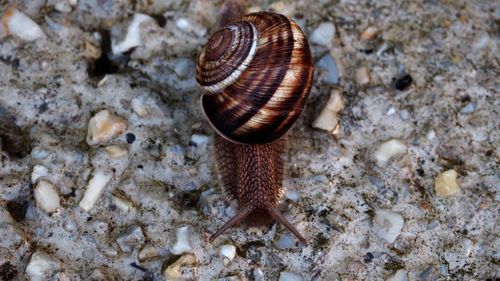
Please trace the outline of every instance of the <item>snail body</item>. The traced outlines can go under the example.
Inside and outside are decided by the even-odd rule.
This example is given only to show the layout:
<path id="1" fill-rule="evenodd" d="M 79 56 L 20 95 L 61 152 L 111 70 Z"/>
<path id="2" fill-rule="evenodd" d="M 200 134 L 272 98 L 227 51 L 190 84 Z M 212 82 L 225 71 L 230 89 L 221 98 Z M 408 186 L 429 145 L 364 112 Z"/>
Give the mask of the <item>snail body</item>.
<path id="1" fill-rule="evenodd" d="M 212 236 L 212 240 L 229 228 L 243 221 L 253 224 L 264 224 L 276 220 L 292 232 L 301 242 L 305 243 L 305 239 L 285 218 L 278 208 L 284 192 L 282 184 L 283 176 L 283 160 L 286 144 L 286 134 L 302 112 L 312 85 L 313 62 L 307 40 L 296 23 L 280 14 L 267 12 L 244 15 L 241 20 L 223 27 L 212 35 L 199 56 L 196 71 L 196 79 L 203 92 L 201 99 L 202 110 L 208 121 L 217 133 L 215 144 L 217 167 L 222 176 L 223 182 L 231 195 L 238 201 L 239 207 L 236 215 Z"/>

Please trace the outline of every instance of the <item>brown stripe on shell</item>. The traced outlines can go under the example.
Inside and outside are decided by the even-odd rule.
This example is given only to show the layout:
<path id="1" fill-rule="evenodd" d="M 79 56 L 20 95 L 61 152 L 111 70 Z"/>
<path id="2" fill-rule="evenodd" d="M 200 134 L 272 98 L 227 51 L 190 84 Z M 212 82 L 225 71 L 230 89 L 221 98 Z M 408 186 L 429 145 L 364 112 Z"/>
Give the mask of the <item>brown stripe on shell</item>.
<path id="1" fill-rule="evenodd" d="M 272 98 L 259 112 L 272 112 L 275 114 L 259 117 L 270 119 L 267 121 L 270 126 L 260 128 L 254 132 L 257 134 L 268 135 L 274 132 L 284 132 L 288 131 L 298 118 L 303 110 L 312 84 L 313 74 L 313 61 L 308 44 L 303 34 L 298 26 L 292 21 L 292 29 L 294 36 L 294 47 L 291 61 L 288 66 L 287 75 L 283 81 L 279 90 L 275 92 Z M 259 125 L 258 124 L 244 124 L 250 127 Z"/>
<path id="2" fill-rule="evenodd" d="M 210 116 L 206 116 L 215 123 L 220 122 L 219 132 L 234 141 L 248 143 L 258 143 L 269 142 L 270 138 L 276 139 L 280 136 L 258 135 L 250 133 L 256 128 L 250 128 L 246 131 L 235 134 L 234 132 L 239 129 L 256 115 L 259 111 L 269 100 L 274 92 L 280 87 L 281 83 L 287 72 L 287 66 L 290 62 L 294 44 L 292 31 L 289 20 L 285 17 L 277 14 L 265 13 L 264 16 L 257 16 L 251 15 L 248 20 L 255 20 L 254 23 L 259 30 L 260 35 L 258 49 L 254 59 L 249 67 L 234 84 L 230 86 L 221 93 L 225 101 L 234 99 L 238 101 L 237 106 L 224 110 L 224 106 L 219 107 L 217 112 L 207 112 Z M 208 100 L 215 102 L 219 100 L 214 97 L 209 97 L 205 96 L 203 99 L 204 107 L 209 108 L 215 108 L 218 106 Z M 272 124 L 262 123 L 261 126 L 269 126 Z"/>
<path id="3" fill-rule="evenodd" d="M 303 108 L 311 87 L 313 67 L 312 59 L 307 41 L 297 25 L 283 16 L 275 13 L 255 13 L 243 17 L 243 20 L 251 22 L 259 29 L 259 39 L 256 54 L 250 66 L 241 74 L 240 78 L 222 92 L 214 96 L 203 95 L 202 100 L 202 106 L 207 117 L 216 130 L 226 138 L 232 141 L 242 143 L 270 143 L 285 134 L 299 116 Z"/>

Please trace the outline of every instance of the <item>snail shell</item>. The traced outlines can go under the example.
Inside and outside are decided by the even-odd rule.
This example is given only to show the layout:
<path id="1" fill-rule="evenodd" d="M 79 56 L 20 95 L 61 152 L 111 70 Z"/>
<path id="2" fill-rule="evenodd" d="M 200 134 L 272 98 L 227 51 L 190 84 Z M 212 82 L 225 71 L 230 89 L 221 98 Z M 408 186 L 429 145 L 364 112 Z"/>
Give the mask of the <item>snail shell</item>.
<path id="1" fill-rule="evenodd" d="M 295 22 L 280 14 L 267 12 L 259 12 L 243 16 L 240 21 L 231 24 L 215 32 L 204 47 L 198 59 L 196 70 L 196 80 L 204 94 L 202 98 L 202 109 L 210 123 L 219 134 L 231 142 L 245 144 L 269 143 L 277 140 L 287 132 L 301 114 L 311 88 L 313 75 L 313 62 L 309 46 L 304 34 Z"/>

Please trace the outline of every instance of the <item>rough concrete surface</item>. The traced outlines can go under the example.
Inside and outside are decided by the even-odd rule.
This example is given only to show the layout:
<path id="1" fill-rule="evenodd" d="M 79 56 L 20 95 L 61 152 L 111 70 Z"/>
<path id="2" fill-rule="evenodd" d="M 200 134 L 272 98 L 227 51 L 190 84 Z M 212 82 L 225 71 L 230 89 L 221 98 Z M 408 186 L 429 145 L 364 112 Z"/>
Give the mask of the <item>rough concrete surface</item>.
<path id="1" fill-rule="evenodd" d="M 500 58 L 499 54 L 500 2 L 480 0 L 356 1 L 252 1 L 246 11 L 273 10 L 295 19 L 309 37 L 317 68 L 311 96 L 302 115 L 289 134 L 289 151 L 286 158 L 285 215 L 309 241 L 307 246 L 300 245 L 282 225 L 232 228 L 212 243 L 207 238 L 235 213 L 236 203 L 229 200 L 216 173 L 212 148 L 214 132 L 202 115 L 194 75 L 195 59 L 211 33 L 217 30 L 221 1 L 193 0 L 124 1 L 120 0 L 18 0 L 1 2 L 0 51 L 0 280 L 219 280 L 494 280 L 500 278 L 499 226 Z M 336 103 L 320 123 L 314 123 L 327 103 Z"/>

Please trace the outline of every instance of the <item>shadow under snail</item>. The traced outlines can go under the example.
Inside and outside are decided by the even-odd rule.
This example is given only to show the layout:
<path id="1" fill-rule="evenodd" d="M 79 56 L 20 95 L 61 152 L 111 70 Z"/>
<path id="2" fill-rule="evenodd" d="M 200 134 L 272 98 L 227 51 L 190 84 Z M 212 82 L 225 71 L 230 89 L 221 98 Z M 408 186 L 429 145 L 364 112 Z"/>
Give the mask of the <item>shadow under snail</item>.
<path id="1" fill-rule="evenodd" d="M 304 34 L 295 22 L 280 14 L 268 12 L 261 12 L 245 15 L 238 21 L 223 27 L 212 35 L 200 53 L 196 68 L 196 80 L 203 93 L 201 100 L 202 111 L 216 132 L 215 145 L 216 165 L 227 190 L 238 202 L 237 214 L 210 237 L 212 241 L 227 229 L 242 222 L 252 225 L 270 224 L 274 219 L 282 224 L 305 245 L 307 241 L 284 216 L 279 209 L 284 192 L 282 184 L 284 169 L 283 157 L 285 153 L 287 140 L 286 134 L 302 112 L 312 86 L 313 72 L 313 61 L 308 42 Z"/>

